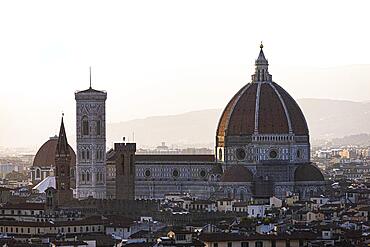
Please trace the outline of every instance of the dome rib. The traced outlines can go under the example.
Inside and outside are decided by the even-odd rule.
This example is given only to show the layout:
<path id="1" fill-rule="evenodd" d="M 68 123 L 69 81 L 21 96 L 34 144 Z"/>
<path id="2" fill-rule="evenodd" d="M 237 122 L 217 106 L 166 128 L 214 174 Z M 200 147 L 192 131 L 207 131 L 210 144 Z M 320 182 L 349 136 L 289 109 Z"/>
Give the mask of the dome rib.
<path id="1" fill-rule="evenodd" d="M 241 135 L 250 134 L 254 132 L 255 124 L 255 107 L 256 103 L 257 83 L 250 83 L 246 89 L 241 93 L 235 103 L 230 115 L 227 128 L 226 135 Z"/>
<path id="2" fill-rule="evenodd" d="M 226 134 L 225 132 L 228 128 L 228 126 L 231 114 L 233 113 L 236 103 L 238 102 L 240 98 L 249 87 L 251 84 L 252 83 L 248 83 L 237 92 L 229 102 L 223 112 L 220 119 L 217 130 L 217 136 L 222 136 Z"/>
<path id="3" fill-rule="evenodd" d="M 273 82 L 269 84 L 273 89 L 279 98 L 284 110 L 285 115 L 288 123 L 289 133 L 292 133 L 292 126 L 288 110 L 287 109 L 285 102 L 281 95 L 276 88 L 274 84 L 276 83 Z"/>
<path id="4" fill-rule="evenodd" d="M 283 98 L 286 104 L 287 109 L 289 114 L 292 127 L 292 130 L 295 135 L 309 135 L 309 131 L 307 122 L 302 111 L 297 102 L 293 99 L 291 95 L 279 85 L 275 83 L 274 84 L 275 86 L 278 91 Z"/>
<path id="5" fill-rule="evenodd" d="M 286 116 L 283 107 L 279 98 L 276 93 L 270 85 L 270 83 L 262 83 L 261 88 L 260 102 L 259 117 L 259 121 L 258 134 L 282 134 L 289 133 L 289 129 Z"/>
<path id="6" fill-rule="evenodd" d="M 255 115 L 255 122 L 254 133 L 258 133 L 259 123 L 259 116 L 260 100 L 260 95 L 261 87 L 261 83 L 259 83 L 257 88 L 256 97 Z"/>

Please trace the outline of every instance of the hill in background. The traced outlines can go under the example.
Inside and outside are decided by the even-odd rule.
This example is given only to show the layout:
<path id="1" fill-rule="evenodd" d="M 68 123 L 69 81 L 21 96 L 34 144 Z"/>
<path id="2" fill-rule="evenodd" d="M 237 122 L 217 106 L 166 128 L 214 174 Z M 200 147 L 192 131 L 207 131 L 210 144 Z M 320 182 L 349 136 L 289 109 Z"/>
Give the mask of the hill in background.
<path id="1" fill-rule="evenodd" d="M 164 141 L 170 145 L 192 147 L 214 147 L 215 134 L 219 118 L 221 114 L 222 109 L 210 109 L 169 116 L 156 116 L 117 123 L 108 124 L 107 128 L 108 134 L 107 139 L 109 147 L 114 142 L 121 141 L 123 136 L 132 141 L 134 138 L 140 147 L 153 147 L 158 145 Z M 311 140 L 332 140 L 336 143 L 358 142 L 363 143 L 369 143 L 369 136 L 365 134 L 370 132 L 370 102 L 357 102 L 337 100 L 321 99 L 302 99 L 297 101 L 301 107 L 306 117 L 310 130 Z M 345 139 L 341 140 L 342 137 L 346 137 Z M 353 137 L 350 135 L 358 135 Z"/>

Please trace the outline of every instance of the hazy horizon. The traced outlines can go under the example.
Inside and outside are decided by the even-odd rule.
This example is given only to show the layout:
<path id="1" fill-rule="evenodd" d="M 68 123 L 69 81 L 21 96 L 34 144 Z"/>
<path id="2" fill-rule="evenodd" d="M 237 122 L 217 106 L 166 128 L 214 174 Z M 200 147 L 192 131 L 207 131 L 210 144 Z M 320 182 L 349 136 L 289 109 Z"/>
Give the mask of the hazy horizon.
<path id="1" fill-rule="evenodd" d="M 0 92 L 0 146 L 39 146 L 48 138 L 58 132 L 61 114 L 65 113 L 66 130 L 72 134 L 75 130 L 75 110 L 74 91 L 86 89 L 89 83 L 88 67 L 92 65 L 92 84 L 94 88 L 108 91 L 107 110 L 107 124 L 152 116 L 170 115 L 197 110 L 223 108 L 234 93 L 250 80 L 261 39 L 265 46 L 264 50 L 270 65 L 270 71 L 274 80 L 287 90 L 295 99 L 308 98 L 324 98 L 357 101 L 368 101 L 370 89 L 370 50 L 366 44 L 370 43 L 370 37 L 367 31 L 369 3 L 360 0 L 357 4 L 335 2 L 335 9 L 332 1 L 317 1 L 304 3 L 293 1 L 275 2 L 215 1 L 189 1 L 185 3 L 174 1 L 111 1 L 102 3 L 98 1 L 65 1 L 61 4 L 43 1 L 0 2 L 0 24 L 2 32 L 0 43 L 0 80 L 3 88 Z"/>

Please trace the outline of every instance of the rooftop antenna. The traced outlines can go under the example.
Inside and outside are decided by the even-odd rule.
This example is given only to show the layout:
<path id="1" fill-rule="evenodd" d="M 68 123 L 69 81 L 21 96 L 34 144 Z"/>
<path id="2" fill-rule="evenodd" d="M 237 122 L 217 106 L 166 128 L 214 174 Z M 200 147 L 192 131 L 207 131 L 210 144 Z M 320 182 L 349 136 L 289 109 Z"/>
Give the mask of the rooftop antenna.
<path id="1" fill-rule="evenodd" d="M 90 90 L 92 88 L 91 85 L 91 66 L 89 67 L 90 77 L 90 88 L 89 86 Z"/>

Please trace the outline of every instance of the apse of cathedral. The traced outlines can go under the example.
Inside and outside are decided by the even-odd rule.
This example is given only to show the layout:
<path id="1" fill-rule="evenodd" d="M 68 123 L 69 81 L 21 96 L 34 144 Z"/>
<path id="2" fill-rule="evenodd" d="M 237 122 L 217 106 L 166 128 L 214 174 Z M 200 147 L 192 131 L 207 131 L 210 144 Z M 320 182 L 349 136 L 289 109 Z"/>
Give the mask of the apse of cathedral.
<path id="1" fill-rule="evenodd" d="M 73 149 L 69 162 L 76 163 L 75 175 L 73 168 L 71 176 L 76 183 L 75 197 L 79 199 L 90 197 L 98 199 L 160 199 L 171 193 L 182 193 L 202 199 L 213 199 L 228 198 L 244 201 L 254 198 L 266 198 L 272 196 L 283 198 L 292 193 L 298 193 L 302 199 L 322 192 L 326 183 L 320 170 L 310 162 L 310 152 L 309 131 L 304 115 L 296 102 L 280 85 L 273 81 L 268 69 L 269 65 L 263 51 L 263 45 L 261 44 L 258 57 L 255 61 L 255 72 L 252 76 L 251 81 L 244 86 L 231 98 L 221 115 L 216 133 L 215 155 L 136 155 L 136 143 L 116 143 L 113 148 L 106 153 L 105 101 L 108 93 L 91 88 L 76 93 L 76 133 L 77 143 L 75 159 Z"/>

